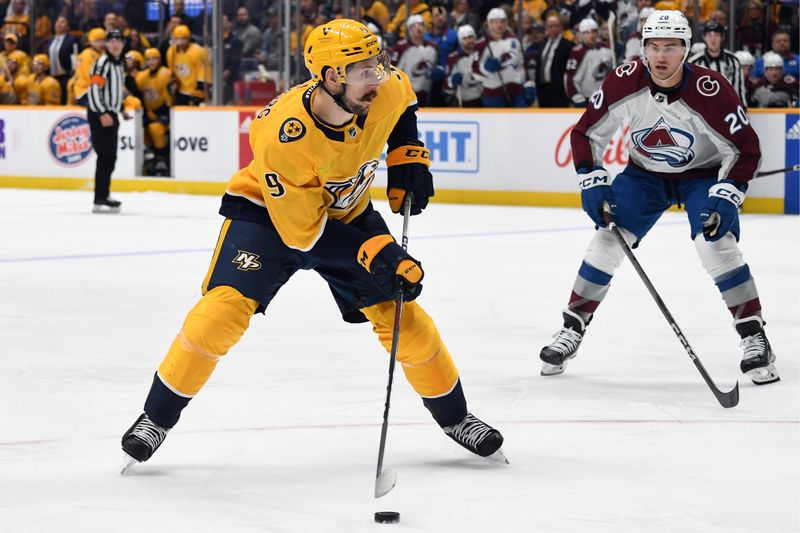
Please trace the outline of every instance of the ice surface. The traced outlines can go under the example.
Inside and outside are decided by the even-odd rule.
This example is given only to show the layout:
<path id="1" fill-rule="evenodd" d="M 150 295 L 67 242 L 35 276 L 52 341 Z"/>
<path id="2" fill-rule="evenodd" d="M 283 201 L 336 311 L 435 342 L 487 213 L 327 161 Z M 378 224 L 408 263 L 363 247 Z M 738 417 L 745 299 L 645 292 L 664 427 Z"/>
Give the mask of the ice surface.
<path id="1" fill-rule="evenodd" d="M 635 253 L 709 372 L 725 391 L 740 379 L 741 403 L 728 411 L 718 405 L 631 266 L 623 263 L 578 355 L 561 377 L 540 378 L 538 352 L 560 326 L 560 315 L 593 229 L 580 210 L 446 205 L 435 204 L 411 221 L 410 252 L 423 261 L 427 277 L 420 301 L 433 316 L 458 365 L 472 412 L 505 433 L 509 468 L 471 457 L 440 431 L 398 369 L 394 386 L 385 465 L 398 471 L 397 488 L 378 501 L 372 495 L 389 359 L 367 325 L 343 324 L 326 287 L 313 272 L 296 274 L 223 362 L 151 461 L 120 477 L 120 436 L 139 415 L 154 371 L 197 297 L 222 220 L 216 213 L 219 198 L 148 193 L 118 194 L 124 206 L 121 215 L 91 215 L 91 192 L 0 190 L 0 531 L 5 532 L 408 532 L 797 532 L 800 528 L 800 395 L 798 391 L 800 332 L 800 222 L 796 216 L 743 215 L 742 249 L 757 282 L 782 382 L 757 388 L 738 371 L 741 352 L 729 313 L 694 253 L 684 213 L 667 213 Z M 384 509 L 402 513 L 399 525 L 374 524 L 373 513 Z M 377 202 L 398 236 L 402 219 Z"/>

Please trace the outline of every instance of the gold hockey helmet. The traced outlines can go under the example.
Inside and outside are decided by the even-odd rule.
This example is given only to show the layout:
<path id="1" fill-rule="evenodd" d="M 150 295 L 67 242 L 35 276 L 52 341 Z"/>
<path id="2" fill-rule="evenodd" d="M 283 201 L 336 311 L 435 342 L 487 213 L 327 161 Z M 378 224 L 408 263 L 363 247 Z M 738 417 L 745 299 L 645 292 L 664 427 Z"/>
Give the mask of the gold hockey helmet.
<path id="1" fill-rule="evenodd" d="M 305 44 L 304 62 L 315 80 L 322 80 L 325 68 L 333 68 L 340 83 L 379 83 L 387 77 L 389 66 L 387 55 L 381 52 L 378 39 L 364 24 L 350 19 L 336 19 L 316 27 L 309 35 Z M 360 71 L 356 76 L 346 74 L 346 66 L 371 58 L 378 58 L 378 66 Z"/>

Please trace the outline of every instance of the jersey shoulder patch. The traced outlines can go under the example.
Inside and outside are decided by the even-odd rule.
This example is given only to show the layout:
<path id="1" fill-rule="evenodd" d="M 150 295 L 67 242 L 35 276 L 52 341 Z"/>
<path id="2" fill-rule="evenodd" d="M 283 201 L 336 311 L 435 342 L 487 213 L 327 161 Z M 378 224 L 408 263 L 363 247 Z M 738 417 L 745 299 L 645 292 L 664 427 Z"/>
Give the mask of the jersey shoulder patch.
<path id="1" fill-rule="evenodd" d="M 302 138 L 306 132 L 306 128 L 300 119 L 293 117 L 288 117 L 282 124 L 279 130 L 279 141 L 282 143 L 286 143 L 296 141 Z"/>

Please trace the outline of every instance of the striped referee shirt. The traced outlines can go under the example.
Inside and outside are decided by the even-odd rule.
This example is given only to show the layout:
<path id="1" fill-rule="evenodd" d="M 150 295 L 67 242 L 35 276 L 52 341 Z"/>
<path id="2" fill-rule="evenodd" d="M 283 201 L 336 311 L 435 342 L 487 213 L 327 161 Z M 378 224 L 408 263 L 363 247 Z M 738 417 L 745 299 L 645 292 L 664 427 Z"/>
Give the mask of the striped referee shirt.
<path id="1" fill-rule="evenodd" d="M 722 50 L 718 57 L 711 57 L 705 52 L 698 53 L 689 58 L 689 62 L 721 73 L 731 84 L 745 107 L 747 103 L 745 85 L 741 67 L 739 62 L 735 55 L 726 50 Z"/>
<path id="2" fill-rule="evenodd" d="M 105 53 L 95 63 L 92 68 L 89 82 L 88 101 L 90 110 L 98 114 L 109 113 L 117 113 L 121 110 L 125 87 L 124 81 L 125 73 L 122 57 L 116 59 Z"/>

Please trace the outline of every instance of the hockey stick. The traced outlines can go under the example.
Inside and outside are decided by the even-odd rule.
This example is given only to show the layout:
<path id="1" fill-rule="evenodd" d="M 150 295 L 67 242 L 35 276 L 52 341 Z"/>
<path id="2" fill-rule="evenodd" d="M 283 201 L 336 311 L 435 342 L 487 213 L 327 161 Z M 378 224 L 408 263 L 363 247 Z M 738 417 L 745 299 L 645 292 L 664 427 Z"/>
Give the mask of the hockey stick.
<path id="1" fill-rule="evenodd" d="M 755 177 L 758 178 L 772 175 L 781 173 L 785 173 L 792 172 L 800 170 L 800 164 L 795 164 L 795 165 L 781 169 L 777 169 L 769 171 L 765 171 L 756 173 Z"/>
<path id="2" fill-rule="evenodd" d="M 616 69 L 617 65 L 617 61 L 615 45 L 614 27 L 616 20 L 616 14 L 612 11 L 609 15 L 607 22 L 607 28 L 609 36 L 610 50 L 611 54 L 612 68 Z"/>
<path id="3" fill-rule="evenodd" d="M 739 401 L 738 381 L 730 392 L 723 392 L 717 387 L 701 362 L 691 347 L 688 341 L 643 269 L 625 240 L 618 226 L 611 220 L 608 204 L 604 202 L 603 209 L 603 216 L 618 243 L 625 253 L 678 338 L 712 392 L 719 402 L 725 408 L 735 407 Z"/>
<path id="4" fill-rule="evenodd" d="M 399 341 L 401 317 L 404 294 L 402 281 L 398 286 L 395 299 L 395 313 L 388 374 L 388 381 L 381 433 L 374 493 L 374 498 L 379 498 L 385 495 L 393 489 L 397 480 L 397 476 L 394 470 L 390 468 L 383 469 L 383 464 L 388 426 L 388 421 L 394 370 Z M 403 212 L 403 226 L 401 243 L 403 250 L 407 250 L 408 244 L 408 229 L 412 199 L 412 195 L 409 191 L 406 197 Z"/>

